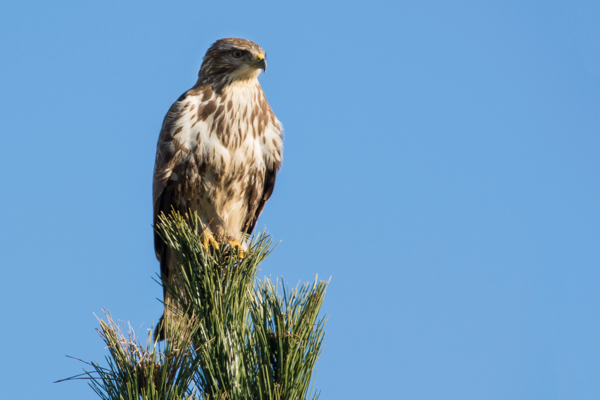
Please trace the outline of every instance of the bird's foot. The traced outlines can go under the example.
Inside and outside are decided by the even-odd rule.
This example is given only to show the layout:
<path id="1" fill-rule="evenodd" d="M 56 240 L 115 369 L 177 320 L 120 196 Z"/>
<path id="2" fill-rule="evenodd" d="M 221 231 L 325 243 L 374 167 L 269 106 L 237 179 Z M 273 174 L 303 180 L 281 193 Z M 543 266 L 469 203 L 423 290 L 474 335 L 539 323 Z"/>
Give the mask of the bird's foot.
<path id="1" fill-rule="evenodd" d="M 230 249 L 234 249 L 237 250 L 237 254 L 239 255 L 239 258 L 243 258 L 246 254 L 245 246 L 242 244 L 237 240 L 232 240 L 234 241 L 228 241 L 228 242 Z"/>
<path id="2" fill-rule="evenodd" d="M 211 247 L 215 249 L 219 249 L 219 244 L 216 240 L 213 234 L 207 229 L 205 229 L 202 235 L 202 240 L 201 238 L 202 243 L 208 251 Z"/>

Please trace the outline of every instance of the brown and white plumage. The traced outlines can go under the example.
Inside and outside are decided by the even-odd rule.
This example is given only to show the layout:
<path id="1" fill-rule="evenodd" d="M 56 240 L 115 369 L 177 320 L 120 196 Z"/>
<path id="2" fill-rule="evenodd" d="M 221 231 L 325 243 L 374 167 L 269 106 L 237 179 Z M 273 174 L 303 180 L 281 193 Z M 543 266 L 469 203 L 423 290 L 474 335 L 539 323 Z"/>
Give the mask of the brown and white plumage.
<path id="1" fill-rule="evenodd" d="M 228 38 L 219 40 L 209 48 L 204 58 L 197 83 L 173 104 L 165 117 L 158 141 L 153 184 L 154 224 L 161 212 L 168 214 L 172 207 L 183 214 L 190 209 L 197 212 L 203 222 L 218 240 L 243 240 L 255 227 L 257 220 L 273 191 L 276 175 L 282 160 L 282 127 L 270 108 L 258 80 L 261 69 L 266 70 L 265 52 L 259 45 L 244 39 Z M 173 280 L 175 264 L 169 250 L 160 237 L 155 234 L 155 249 L 163 278 Z M 162 340 L 162 333 L 158 331 L 158 335 Z"/>

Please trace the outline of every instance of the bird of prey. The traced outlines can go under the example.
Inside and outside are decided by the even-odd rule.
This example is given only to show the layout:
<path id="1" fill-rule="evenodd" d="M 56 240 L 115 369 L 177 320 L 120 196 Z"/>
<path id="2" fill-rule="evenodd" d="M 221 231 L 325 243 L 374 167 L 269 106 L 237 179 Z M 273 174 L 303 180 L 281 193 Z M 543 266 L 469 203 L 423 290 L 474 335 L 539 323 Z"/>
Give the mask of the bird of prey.
<path id="1" fill-rule="evenodd" d="M 243 249 L 245 238 L 251 234 L 264 207 L 273 192 L 276 176 L 282 160 L 283 133 L 281 124 L 275 116 L 258 81 L 261 70 L 266 71 L 266 52 L 253 41 L 236 38 L 225 38 L 215 42 L 205 54 L 196 84 L 172 105 L 165 117 L 158 141 L 153 180 L 153 209 L 155 226 L 161 213 L 169 214 L 172 208 L 184 214 L 191 210 L 199 215 L 211 243 L 227 242 Z M 156 255 L 159 261 L 162 278 L 175 285 L 176 263 L 172 254 L 161 238 L 155 233 L 154 239 Z M 154 335 L 160 340 L 165 339 L 162 327 L 163 313 Z M 171 298 L 165 290 L 165 304 Z"/>

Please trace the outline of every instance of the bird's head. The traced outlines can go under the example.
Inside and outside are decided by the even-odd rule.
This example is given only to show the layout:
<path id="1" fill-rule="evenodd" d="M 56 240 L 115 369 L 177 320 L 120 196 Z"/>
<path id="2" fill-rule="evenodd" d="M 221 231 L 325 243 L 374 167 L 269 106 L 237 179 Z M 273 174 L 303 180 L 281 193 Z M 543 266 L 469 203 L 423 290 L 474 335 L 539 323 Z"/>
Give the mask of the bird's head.
<path id="1" fill-rule="evenodd" d="M 204 58 L 199 74 L 199 80 L 205 83 L 215 83 L 223 81 L 229 84 L 234 81 L 241 80 L 256 79 L 260 73 L 260 70 L 266 71 L 267 64 L 265 51 L 257 44 L 248 40 L 236 38 L 227 38 L 216 41 L 208 50 Z"/>

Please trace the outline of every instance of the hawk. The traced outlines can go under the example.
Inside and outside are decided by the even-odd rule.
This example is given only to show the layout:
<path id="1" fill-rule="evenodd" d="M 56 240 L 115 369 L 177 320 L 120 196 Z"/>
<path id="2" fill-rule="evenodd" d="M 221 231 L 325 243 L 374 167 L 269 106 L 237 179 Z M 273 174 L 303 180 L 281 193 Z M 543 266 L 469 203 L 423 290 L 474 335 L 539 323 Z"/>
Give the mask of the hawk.
<path id="1" fill-rule="evenodd" d="M 266 203 L 273 191 L 278 170 L 281 164 L 283 139 L 282 126 L 271 109 L 258 80 L 261 70 L 266 71 L 266 52 L 253 41 L 236 38 L 225 38 L 217 41 L 208 49 L 204 57 L 196 84 L 172 105 L 165 117 L 158 141 L 153 180 L 153 212 L 155 226 L 161 213 L 169 214 L 172 208 L 183 214 L 190 210 L 197 213 L 205 227 L 211 242 L 219 241 L 242 247 L 246 237 L 251 234 Z M 159 235 L 155 233 L 154 240 L 156 256 L 159 260 L 162 278 L 174 283 L 176 263 L 172 254 Z M 162 328 L 163 314 L 154 332 L 159 341 L 165 339 Z M 165 304 L 171 296 L 164 290 Z"/>

